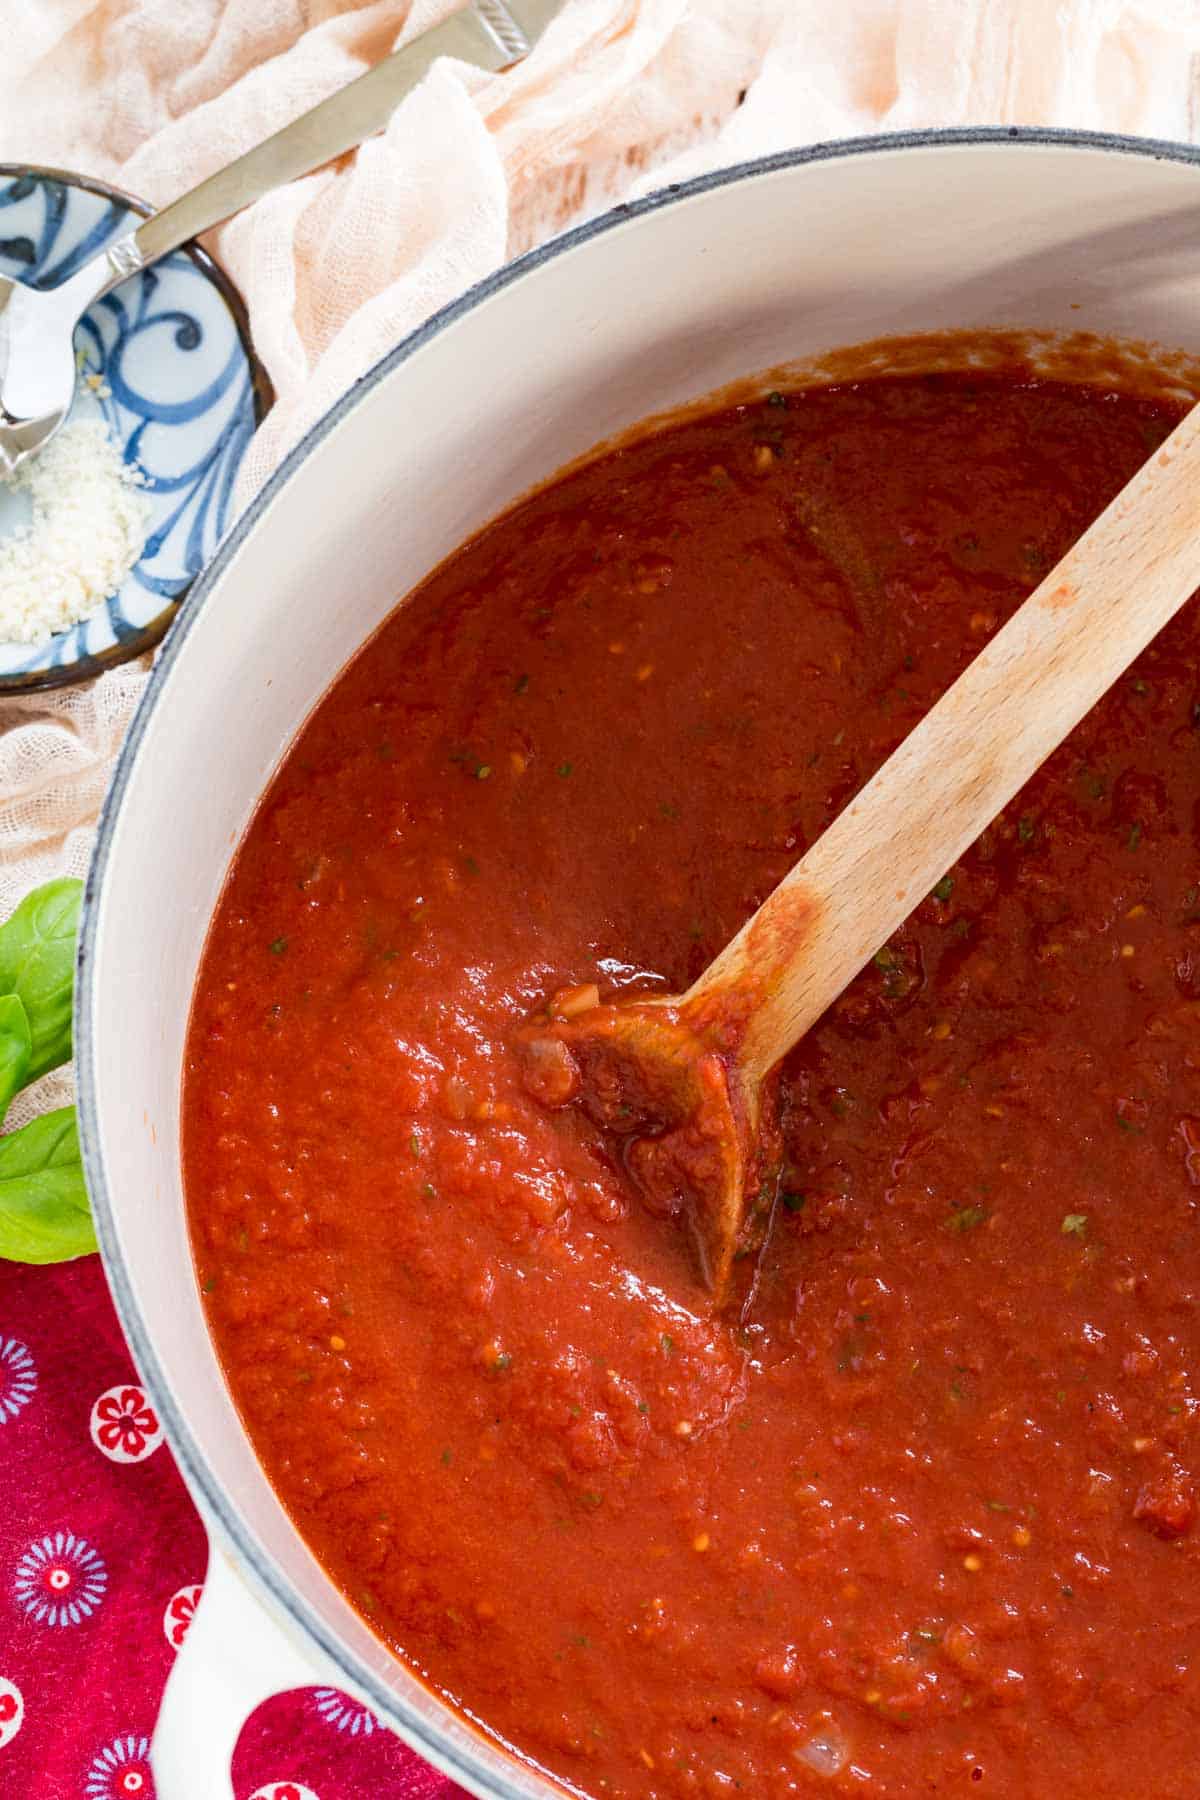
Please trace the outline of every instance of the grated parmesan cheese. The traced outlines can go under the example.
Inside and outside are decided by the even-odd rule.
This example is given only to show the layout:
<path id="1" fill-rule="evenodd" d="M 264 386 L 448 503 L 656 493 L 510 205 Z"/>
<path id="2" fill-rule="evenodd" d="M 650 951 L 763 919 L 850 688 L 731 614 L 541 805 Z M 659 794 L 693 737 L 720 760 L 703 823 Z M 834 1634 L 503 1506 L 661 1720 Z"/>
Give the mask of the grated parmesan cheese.
<path id="1" fill-rule="evenodd" d="M 0 641 L 35 645 L 91 614 L 117 591 L 144 549 L 151 509 L 139 470 L 125 463 L 102 419 L 91 417 L 68 422 L 40 454 L 20 468 L 9 484 L 10 490 L 28 492 L 32 505 L 32 517 L 0 540 Z"/>

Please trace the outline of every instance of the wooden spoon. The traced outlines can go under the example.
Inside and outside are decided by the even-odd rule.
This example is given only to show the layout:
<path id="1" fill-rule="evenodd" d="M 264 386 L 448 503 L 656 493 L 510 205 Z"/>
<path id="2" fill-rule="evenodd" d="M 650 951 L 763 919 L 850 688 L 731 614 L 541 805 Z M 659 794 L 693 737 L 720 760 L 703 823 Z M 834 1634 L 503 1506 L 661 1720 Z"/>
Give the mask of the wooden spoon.
<path id="1" fill-rule="evenodd" d="M 556 995 L 548 1015 L 525 1031 L 526 1085 L 549 1106 L 578 1103 L 620 1140 L 623 1159 L 652 1207 L 689 1222 L 702 1278 L 718 1305 L 726 1298 L 734 1254 L 753 1234 L 756 1203 L 770 1197 L 775 1134 L 768 1082 L 779 1061 L 1200 584 L 1200 405 L 1191 411 L 684 995 L 599 1005 L 595 987 Z"/>

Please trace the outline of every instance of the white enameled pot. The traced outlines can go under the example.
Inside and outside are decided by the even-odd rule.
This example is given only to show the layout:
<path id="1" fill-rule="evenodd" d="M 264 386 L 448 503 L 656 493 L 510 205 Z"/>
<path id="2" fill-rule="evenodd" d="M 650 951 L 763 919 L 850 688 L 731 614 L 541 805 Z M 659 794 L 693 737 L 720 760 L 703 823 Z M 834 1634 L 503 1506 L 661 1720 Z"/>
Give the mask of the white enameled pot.
<path id="1" fill-rule="evenodd" d="M 212 1531 L 214 1548 L 205 1596 L 169 1685 L 155 1748 L 159 1800 L 215 1800 L 228 1790 L 228 1756 L 240 1719 L 269 1692 L 315 1680 L 348 1688 L 429 1758 L 478 1795 L 524 1800 L 561 1791 L 455 1716 L 385 1651 L 311 1558 L 264 1477 L 232 1405 L 207 1334 L 186 1234 L 179 1156 L 179 1091 L 185 1026 L 202 943 L 231 857 L 264 785 L 295 731 L 356 648 L 439 560 L 522 492 L 622 427 L 756 371 L 890 333 L 1003 326 L 1095 331 L 1200 353 L 1200 161 L 1185 147 L 1096 136 L 999 129 L 834 143 L 724 172 L 616 211 L 507 268 L 424 325 L 360 382 L 302 442 L 222 547 L 188 599 L 127 739 L 104 815 L 89 884 L 79 966 L 76 1025 L 84 1154 L 107 1270 L 124 1328 L 184 1476 Z"/>

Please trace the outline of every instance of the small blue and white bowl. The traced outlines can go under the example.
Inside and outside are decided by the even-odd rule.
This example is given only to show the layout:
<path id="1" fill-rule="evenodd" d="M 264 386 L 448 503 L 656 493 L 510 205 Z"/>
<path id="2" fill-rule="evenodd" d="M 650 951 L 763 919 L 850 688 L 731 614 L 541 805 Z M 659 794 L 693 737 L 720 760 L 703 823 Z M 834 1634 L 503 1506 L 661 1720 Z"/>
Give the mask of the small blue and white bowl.
<path id="1" fill-rule="evenodd" d="M 252 348 L 243 303 L 230 281 L 205 252 L 191 244 L 132 277 L 89 310 L 75 332 L 81 384 L 72 417 L 98 412 L 126 460 L 140 469 L 152 513 L 144 552 L 120 588 L 94 615 L 36 645 L 0 642 L 0 692 L 52 687 L 81 680 L 146 651 L 162 638 L 191 582 L 207 562 L 231 520 L 235 485 L 246 447 L 273 400 L 271 385 Z M 54 287 L 152 208 L 103 184 L 55 170 L 0 164 L 0 272 L 38 287 Z M 21 496 L 0 488 L 0 537 L 22 520 L 25 503 Z"/>

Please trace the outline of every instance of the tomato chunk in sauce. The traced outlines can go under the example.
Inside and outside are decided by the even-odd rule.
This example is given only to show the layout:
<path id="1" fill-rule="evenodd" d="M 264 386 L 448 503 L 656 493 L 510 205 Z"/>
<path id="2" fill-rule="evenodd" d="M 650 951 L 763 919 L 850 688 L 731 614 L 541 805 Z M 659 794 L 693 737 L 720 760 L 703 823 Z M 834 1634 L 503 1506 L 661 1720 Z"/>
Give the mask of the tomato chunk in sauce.
<path id="1" fill-rule="evenodd" d="M 1013 373 L 892 377 L 785 394 L 678 422 L 567 474 L 487 529 L 431 576 L 346 670 L 298 737 L 239 849 L 202 963 L 185 1067 L 185 1169 L 197 1266 L 215 1339 L 248 1431 L 283 1501 L 335 1581 L 419 1675 L 528 1758 L 595 1798 L 851 1793 L 1175 1800 L 1200 1792 L 1200 1528 L 1196 1523 L 1200 1374 L 1200 611 L 1189 605 L 934 891 L 786 1062 L 782 1081 L 785 1173 L 754 1288 L 742 1309 L 714 1319 L 700 1302 L 679 1230 L 640 1207 L 584 1114 L 544 1112 L 524 1090 L 515 1033 L 552 990 L 595 982 L 604 994 L 684 989 L 1175 422 L 1169 403 Z"/>

